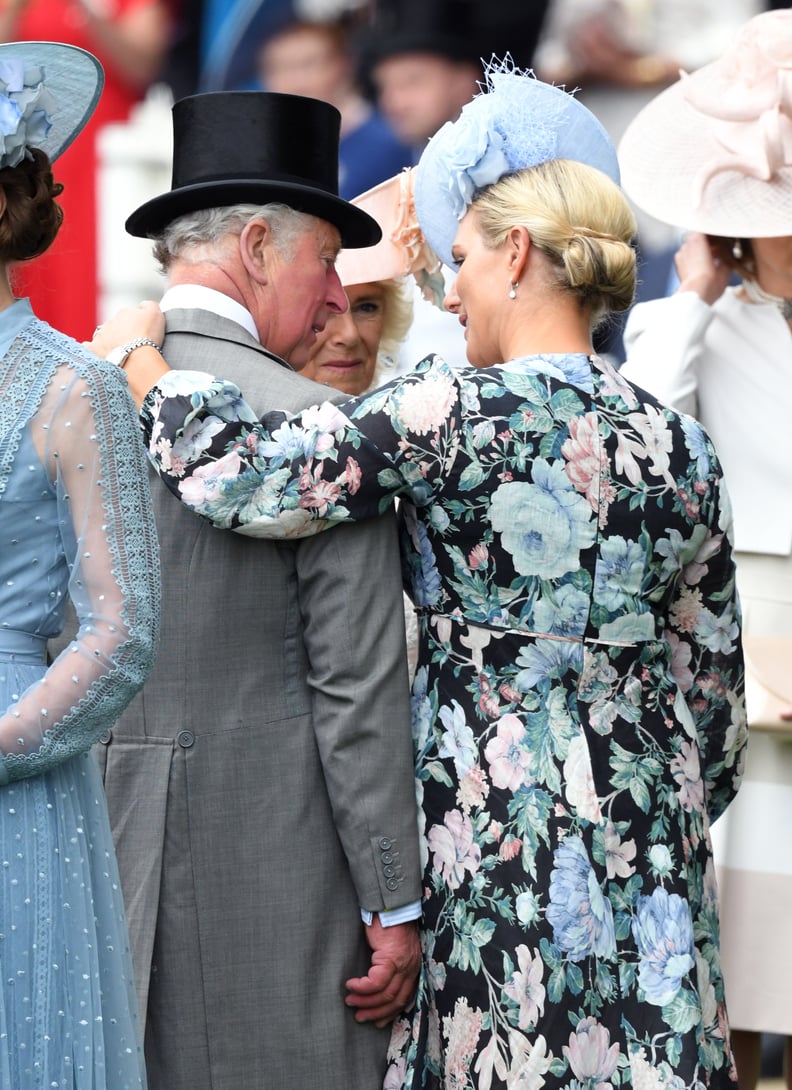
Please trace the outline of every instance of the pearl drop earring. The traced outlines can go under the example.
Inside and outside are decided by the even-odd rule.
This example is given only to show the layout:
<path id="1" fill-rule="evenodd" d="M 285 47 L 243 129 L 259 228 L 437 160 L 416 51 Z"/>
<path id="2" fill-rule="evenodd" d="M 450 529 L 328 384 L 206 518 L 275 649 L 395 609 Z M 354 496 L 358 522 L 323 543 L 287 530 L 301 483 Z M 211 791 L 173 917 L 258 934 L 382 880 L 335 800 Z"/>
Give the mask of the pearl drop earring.
<path id="1" fill-rule="evenodd" d="M 735 260 L 738 261 L 742 260 L 743 256 L 743 251 L 740 239 L 735 239 L 732 248 L 732 255 Z"/>
<path id="2" fill-rule="evenodd" d="M 516 289 L 518 285 L 518 282 L 512 282 L 509 293 L 509 299 L 516 299 Z"/>

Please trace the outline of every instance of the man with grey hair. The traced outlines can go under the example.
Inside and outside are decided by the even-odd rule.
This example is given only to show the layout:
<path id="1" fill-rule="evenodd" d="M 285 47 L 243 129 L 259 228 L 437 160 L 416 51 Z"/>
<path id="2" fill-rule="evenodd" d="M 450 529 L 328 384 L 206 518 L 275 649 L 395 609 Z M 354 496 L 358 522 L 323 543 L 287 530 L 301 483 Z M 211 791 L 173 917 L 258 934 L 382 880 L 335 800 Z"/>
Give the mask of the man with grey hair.
<path id="1" fill-rule="evenodd" d="M 343 528 L 333 539 L 267 543 L 217 531 L 176 502 L 157 479 L 154 500 L 162 555 L 163 613 L 160 659 L 141 696 L 108 735 L 102 748 L 105 783 L 129 917 L 151 1090 L 309 1090 L 376 1090 L 386 1070 L 387 1024 L 412 997 L 419 963 L 416 918 L 420 910 L 420 872 L 398 549 L 391 518 Z M 380 231 L 370 216 L 337 198 L 338 113 L 328 104 L 294 96 L 233 92 L 197 96 L 175 103 L 173 189 L 136 210 L 126 224 L 131 234 L 156 238 L 156 254 L 167 272 L 165 357 L 173 368 L 215 368 L 234 378 L 260 412 L 285 404 L 296 411 L 328 397 L 328 390 L 298 377 L 319 331 L 348 305 L 333 265 L 340 246 L 372 245 Z M 110 353 L 120 364 L 136 346 L 132 341 Z"/>

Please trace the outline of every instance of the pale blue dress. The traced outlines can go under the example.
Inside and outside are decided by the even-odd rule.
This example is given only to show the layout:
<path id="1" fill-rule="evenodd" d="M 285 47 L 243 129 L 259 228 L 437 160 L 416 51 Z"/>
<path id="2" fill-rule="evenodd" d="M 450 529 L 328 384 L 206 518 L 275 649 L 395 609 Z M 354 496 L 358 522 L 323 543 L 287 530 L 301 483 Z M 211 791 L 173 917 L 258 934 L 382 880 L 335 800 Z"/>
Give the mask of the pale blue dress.
<path id="1" fill-rule="evenodd" d="M 125 919 L 102 784 L 91 748 L 141 686 L 152 663 L 157 636 L 159 577 L 155 537 L 135 411 L 121 373 L 36 319 L 23 299 L 0 313 L 0 699 L 0 881 L 0 1086 L 5 1090 L 124 1090 L 146 1086 Z M 74 640 L 48 668 L 46 642 L 61 630 L 67 595 L 72 596 L 81 625 Z"/>

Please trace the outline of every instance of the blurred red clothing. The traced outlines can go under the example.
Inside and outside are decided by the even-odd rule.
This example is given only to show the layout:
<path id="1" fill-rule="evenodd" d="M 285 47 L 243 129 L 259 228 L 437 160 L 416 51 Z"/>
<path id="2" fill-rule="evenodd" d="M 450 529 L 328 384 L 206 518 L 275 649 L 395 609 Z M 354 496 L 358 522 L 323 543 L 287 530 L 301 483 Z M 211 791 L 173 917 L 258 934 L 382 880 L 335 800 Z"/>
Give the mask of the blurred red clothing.
<path id="1" fill-rule="evenodd" d="M 98 130 L 106 124 L 126 120 L 131 108 L 145 93 L 145 88 L 128 84 L 115 72 L 92 36 L 79 4 L 61 0 L 30 0 L 17 24 L 15 39 L 60 41 L 84 48 L 96 55 L 105 68 L 105 86 L 95 114 L 75 143 L 54 164 L 54 175 L 65 187 L 60 202 L 64 210 L 64 223 L 55 242 L 45 255 L 24 266 L 18 266 L 12 273 L 12 286 L 17 296 L 29 296 L 36 314 L 60 330 L 80 340 L 90 339 L 97 322 L 98 271 L 97 264 L 97 177 L 96 139 Z M 105 5 L 117 19 L 160 0 L 113 0 Z"/>

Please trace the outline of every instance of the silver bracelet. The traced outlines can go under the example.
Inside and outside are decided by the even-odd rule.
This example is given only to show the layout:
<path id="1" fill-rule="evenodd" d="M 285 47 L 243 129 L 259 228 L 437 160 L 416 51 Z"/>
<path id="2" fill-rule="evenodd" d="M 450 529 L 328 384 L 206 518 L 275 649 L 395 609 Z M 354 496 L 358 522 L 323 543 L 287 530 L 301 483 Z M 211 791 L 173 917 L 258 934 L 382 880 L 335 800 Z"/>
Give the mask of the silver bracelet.
<path id="1" fill-rule="evenodd" d="M 151 339 L 146 337 L 140 337 L 121 346 L 115 347 L 108 352 L 106 358 L 108 361 L 123 368 L 129 355 L 138 348 L 145 346 L 149 346 L 161 352 L 163 347 Z"/>

